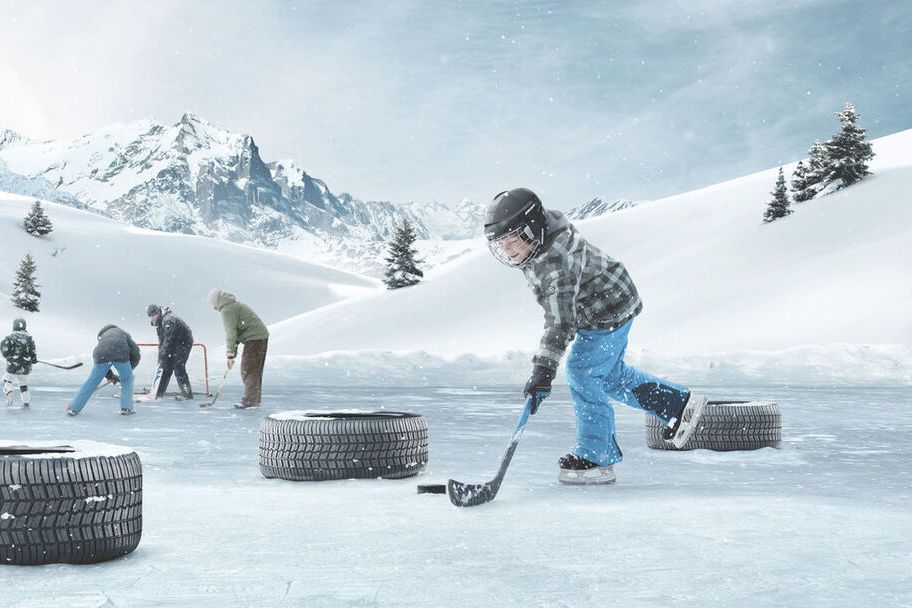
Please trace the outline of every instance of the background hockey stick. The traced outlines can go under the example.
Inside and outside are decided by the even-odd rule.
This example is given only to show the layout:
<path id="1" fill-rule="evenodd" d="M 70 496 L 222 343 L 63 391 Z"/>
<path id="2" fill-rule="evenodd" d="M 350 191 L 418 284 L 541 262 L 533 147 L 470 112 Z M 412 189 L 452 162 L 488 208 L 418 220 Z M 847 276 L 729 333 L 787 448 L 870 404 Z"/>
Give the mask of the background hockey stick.
<path id="1" fill-rule="evenodd" d="M 510 444 L 502 460 L 497 474 L 492 481 L 482 484 L 468 484 L 451 479 L 447 483 L 447 494 L 452 504 L 462 507 L 475 506 L 493 501 L 501 485 L 530 415 L 532 404 L 532 398 L 528 397 L 526 401 L 522 414 L 514 430 Z"/>
<path id="2" fill-rule="evenodd" d="M 225 372 L 222 377 L 219 383 L 215 394 L 211 401 L 202 403 L 198 406 L 201 408 L 206 408 L 210 407 L 216 403 L 219 398 L 224 384 L 232 368 L 226 368 Z"/>
<path id="3" fill-rule="evenodd" d="M 107 379 L 102 383 L 100 384 L 94 389 L 93 388 L 92 394 L 93 394 L 102 388 L 103 388 L 114 383 L 111 380 Z"/>
<path id="4" fill-rule="evenodd" d="M 65 370 L 69 370 L 77 368 L 83 365 L 82 361 L 68 366 L 51 363 L 46 361 L 38 360 L 37 363 L 44 364 L 56 368 Z"/>

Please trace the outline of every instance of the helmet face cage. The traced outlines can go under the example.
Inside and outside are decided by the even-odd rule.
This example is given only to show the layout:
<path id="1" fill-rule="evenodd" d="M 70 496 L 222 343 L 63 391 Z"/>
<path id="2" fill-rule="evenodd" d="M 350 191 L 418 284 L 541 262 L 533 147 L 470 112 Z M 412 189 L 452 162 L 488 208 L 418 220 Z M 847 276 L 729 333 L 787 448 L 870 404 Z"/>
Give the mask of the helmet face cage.
<path id="1" fill-rule="evenodd" d="M 537 238 L 529 224 L 525 224 L 488 242 L 489 249 L 497 260 L 510 267 L 521 267 L 536 256 L 542 244 L 541 238 Z"/>

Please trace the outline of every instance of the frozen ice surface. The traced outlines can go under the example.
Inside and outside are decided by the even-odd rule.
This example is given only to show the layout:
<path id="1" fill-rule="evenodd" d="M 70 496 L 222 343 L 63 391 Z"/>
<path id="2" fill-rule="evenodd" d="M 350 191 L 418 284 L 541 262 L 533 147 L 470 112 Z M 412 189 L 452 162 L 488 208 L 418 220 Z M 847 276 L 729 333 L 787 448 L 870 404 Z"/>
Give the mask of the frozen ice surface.
<path id="1" fill-rule="evenodd" d="M 69 393 L 37 387 L 32 410 L 0 409 L 2 436 L 17 440 L 95 440 L 134 447 L 144 463 L 144 535 L 138 550 L 122 559 L 91 566 L 0 567 L 0 607 L 61 606 L 309 606 L 624 606 L 897 606 L 911 603 L 912 523 L 912 389 L 707 389 L 713 397 L 773 399 L 781 404 L 784 428 L 783 448 L 740 453 L 652 451 L 646 448 L 642 413 L 620 405 L 616 410 L 624 462 L 617 467 L 618 484 L 610 487 L 567 487 L 556 482 L 556 459 L 574 445 L 573 418 L 568 393 L 560 386 L 531 420 L 496 501 L 485 506 L 457 510 L 444 496 L 416 494 L 417 483 L 443 483 L 449 477 L 473 483 L 493 477 L 523 403 L 515 388 L 422 388 L 270 387 L 267 368 L 265 402 L 260 410 L 237 411 L 230 407 L 239 390 L 231 386 L 213 410 L 173 401 L 137 405 L 138 415 L 124 420 L 109 393 L 96 397 L 76 419 L 63 415 Z M 431 460 L 425 472 L 408 480 L 297 482 L 263 479 L 257 468 L 257 434 L 262 417 L 280 410 L 352 409 L 413 411 L 426 415 L 430 425 Z"/>

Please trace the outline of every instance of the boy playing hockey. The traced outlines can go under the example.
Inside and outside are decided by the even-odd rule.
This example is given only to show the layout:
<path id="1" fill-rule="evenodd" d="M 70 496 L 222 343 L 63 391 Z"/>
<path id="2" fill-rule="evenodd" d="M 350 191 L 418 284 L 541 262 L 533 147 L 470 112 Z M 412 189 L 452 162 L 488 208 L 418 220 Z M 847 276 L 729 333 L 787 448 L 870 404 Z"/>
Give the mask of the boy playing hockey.
<path id="1" fill-rule="evenodd" d="M 31 396 L 28 387 L 28 378 L 33 364 L 37 363 L 36 351 L 34 341 L 26 330 L 26 321 L 20 318 L 13 321 L 13 332 L 0 342 L 0 351 L 7 362 L 6 372 L 3 378 L 3 393 L 6 406 L 13 406 L 13 382 L 18 384 L 23 408 L 30 408 Z"/>
<path id="2" fill-rule="evenodd" d="M 616 440 L 614 414 L 610 399 L 648 411 L 666 425 L 665 437 L 681 448 L 697 430 L 707 398 L 690 392 L 687 388 L 653 376 L 624 364 L 624 356 L 632 320 L 643 309 L 640 297 L 623 264 L 611 258 L 586 241 L 562 213 L 544 208 L 539 198 L 528 189 L 518 188 L 497 194 L 487 211 L 484 230 L 491 252 L 503 264 L 522 269 L 531 289 L 545 313 L 545 330 L 533 362 L 533 372 L 524 389 L 524 394 L 532 400 L 532 414 L 536 412 L 542 400 L 549 395 L 559 362 L 569 343 L 576 338 L 567 360 L 567 377 L 576 415 L 577 443 L 575 450 L 559 459 L 560 482 L 572 484 L 615 483 L 614 465 L 623 459 Z"/>

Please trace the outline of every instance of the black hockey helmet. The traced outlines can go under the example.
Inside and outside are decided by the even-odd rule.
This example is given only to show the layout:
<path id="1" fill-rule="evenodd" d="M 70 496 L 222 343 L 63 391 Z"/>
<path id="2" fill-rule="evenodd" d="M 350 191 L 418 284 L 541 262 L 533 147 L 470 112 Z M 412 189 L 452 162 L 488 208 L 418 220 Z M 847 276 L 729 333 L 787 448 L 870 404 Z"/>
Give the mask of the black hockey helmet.
<path id="1" fill-rule="evenodd" d="M 535 193 L 524 187 L 502 192 L 495 196 L 486 213 L 484 229 L 490 250 L 499 261 L 511 267 L 520 267 L 535 257 L 540 251 L 547 232 L 545 211 L 541 201 Z"/>
<path id="2" fill-rule="evenodd" d="M 26 322 L 23 318 L 18 318 L 13 321 L 13 326 L 12 324 L 13 331 L 26 331 Z"/>

